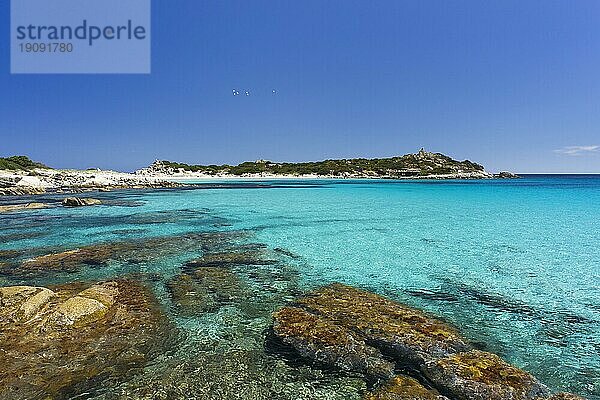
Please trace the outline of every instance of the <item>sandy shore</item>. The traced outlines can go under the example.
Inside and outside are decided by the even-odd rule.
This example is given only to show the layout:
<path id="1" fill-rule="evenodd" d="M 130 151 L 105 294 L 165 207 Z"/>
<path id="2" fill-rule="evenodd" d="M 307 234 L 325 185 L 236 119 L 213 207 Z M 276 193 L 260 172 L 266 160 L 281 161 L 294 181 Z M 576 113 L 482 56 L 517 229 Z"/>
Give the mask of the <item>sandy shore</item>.
<path id="1" fill-rule="evenodd" d="M 36 169 L 31 171 L 0 171 L 0 195 L 31 195 L 47 193 L 77 193 L 89 191 L 106 191 L 118 189 L 164 188 L 173 187 L 188 183 L 228 181 L 294 180 L 347 179 L 399 179 L 404 180 L 427 179 L 488 179 L 495 178 L 492 174 L 485 172 L 403 177 L 392 177 L 372 175 L 280 175 L 264 173 L 260 174 L 229 175 L 225 174 L 212 175 L 200 173 L 176 173 L 172 174 L 156 173 L 129 173 L 95 169 L 85 170 L 66 170 Z"/>
<path id="2" fill-rule="evenodd" d="M 228 175 L 212 175 L 196 173 L 172 174 L 165 174 L 145 175 L 161 180 L 183 182 L 205 181 L 210 182 L 210 181 L 263 180 L 319 180 L 323 179 L 338 180 L 344 179 L 363 180 L 390 180 L 388 179 L 403 180 L 442 179 L 491 179 L 495 177 L 492 174 L 485 172 L 483 173 L 465 173 L 438 175 L 416 176 L 397 177 L 360 175 L 348 175 L 344 176 L 332 175 L 296 175 L 262 174 Z"/>

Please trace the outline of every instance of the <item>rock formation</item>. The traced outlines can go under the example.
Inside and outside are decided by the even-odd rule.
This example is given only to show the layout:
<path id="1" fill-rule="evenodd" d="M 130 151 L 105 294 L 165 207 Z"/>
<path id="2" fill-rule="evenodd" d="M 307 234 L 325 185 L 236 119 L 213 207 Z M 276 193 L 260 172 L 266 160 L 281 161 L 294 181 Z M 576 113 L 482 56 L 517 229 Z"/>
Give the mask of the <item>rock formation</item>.
<path id="1" fill-rule="evenodd" d="M 164 351 L 171 337 L 171 328 L 148 289 L 136 282 L 124 280 L 90 284 L 75 283 L 50 287 L 12 286 L 0 288 L 0 397 L 14 399 L 51 398 L 68 398 L 71 393 L 80 393 L 97 388 L 99 381 L 121 379 L 141 368 L 159 351 Z"/>
<path id="2" fill-rule="evenodd" d="M 39 203 L 34 202 L 30 203 L 19 204 L 9 205 L 4 205 L 0 206 L 0 213 L 6 213 L 10 212 L 23 211 L 41 209 L 50 207 L 50 205 L 43 203 Z"/>
<path id="3" fill-rule="evenodd" d="M 370 381 L 379 383 L 378 388 L 365 397 L 370 400 L 430 399 L 473 400 L 521 400 L 568 399 L 578 397 L 568 394 L 558 394 L 551 397 L 547 388 L 530 374 L 507 363 L 495 354 L 476 350 L 455 329 L 444 322 L 422 312 L 374 294 L 341 284 L 332 284 L 305 295 L 275 313 L 272 329 L 274 340 L 294 350 L 298 356 L 314 365 L 362 374 Z M 398 371 L 411 374 L 412 378 L 403 374 Z"/>
<path id="4" fill-rule="evenodd" d="M 102 204 L 101 200 L 90 198 L 66 197 L 68 198 L 63 199 L 62 204 L 63 206 L 70 207 L 76 207 L 87 206 L 98 205 Z"/>

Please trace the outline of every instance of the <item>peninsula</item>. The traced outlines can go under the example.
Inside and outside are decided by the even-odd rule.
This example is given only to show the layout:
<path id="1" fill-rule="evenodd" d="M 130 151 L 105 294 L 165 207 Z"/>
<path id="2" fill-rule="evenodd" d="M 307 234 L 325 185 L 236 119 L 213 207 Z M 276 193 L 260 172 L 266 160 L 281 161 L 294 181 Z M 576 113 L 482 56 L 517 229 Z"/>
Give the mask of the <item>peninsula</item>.
<path id="1" fill-rule="evenodd" d="M 312 178 L 333 179 L 474 179 L 513 178 L 514 174 L 503 172 L 495 175 L 486 171 L 482 165 L 468 160 L 458 161 L 444 154 L 428 152 L 422 149 L 417 153 L 394 157 L 369 159 L 363 158 L 329 160 L 314 162 L 289 163 L 260 160 L 233 165 L 192 165 L 170 161 L 158 160 L 147 167 L 131 173 L 100 170 L 101 169 L 72 170 L 53 169 L 22 155 L 0 159 L 0 195 L 31 195 L 49 192 L 66 193 L 133 188 L 155 188 L 176 187 L 181 185 L 175 181 L 236 178 L 251 179 Z"/>
<path id="2" fill-rule="evenodd" d="M 332 159 L 323 161 L 294 163 L 259 160 L 252 162 L 246 162 L 236 165 L 191 165 L 172 161 L 158 160 L 148 167 L 137 171 L 136 175 L 149 176 L 168 176 L 182 178 L 201 178 L 212 177 L 225 178 L 230 177 L 267 178 L 290 177 L 342 178 L 361 179 L 367 178 L 384 179 L 487 179 L 497 177 L 507 178 L 516 176 L 506 172 L 495 175 L 488 173 L 482 165 L 468 160 L 458 161 L 444 154 L 428 152 L 422 149 L 418 153 L 386 158 L 376 158 Z"/>

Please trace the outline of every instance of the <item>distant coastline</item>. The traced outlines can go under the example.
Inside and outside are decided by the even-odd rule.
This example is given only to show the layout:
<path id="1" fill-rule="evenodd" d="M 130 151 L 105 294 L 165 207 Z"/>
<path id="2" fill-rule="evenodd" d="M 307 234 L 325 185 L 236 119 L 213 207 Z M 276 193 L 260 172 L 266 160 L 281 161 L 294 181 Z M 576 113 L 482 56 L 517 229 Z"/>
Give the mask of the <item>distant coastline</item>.
<path id="1" fill-rule="evenodd" d="M 433 180 L 446 179 L 479 179 L 514 178 L 518 176 L 507 171 L 495 174 L 486 171 L 483 166 L 468 160 L 458 161 L 440 153 L 431 153 L 421 149 L 418 153 L 389 158 L 369 159 L 359 158 L 297 163 L 282 163 L 260 160 L 240 164 L 236 166 L 224 165 L 194 165 L 158 160 L 147 167 L 131 173 L 108 171 L 98 169 L 76 170 L 65 170 L 53 169 L 23 156 L 0 158 L 0 195 L 9 196 L 34 195 L 48 193 L 76 193 L 96 191 L 107 191 L 119 189 L 168 188 L 182 186 L 193 181 L 235 180 L 304 179 L 400 179 L 404 180 L 427 179 Z"/>

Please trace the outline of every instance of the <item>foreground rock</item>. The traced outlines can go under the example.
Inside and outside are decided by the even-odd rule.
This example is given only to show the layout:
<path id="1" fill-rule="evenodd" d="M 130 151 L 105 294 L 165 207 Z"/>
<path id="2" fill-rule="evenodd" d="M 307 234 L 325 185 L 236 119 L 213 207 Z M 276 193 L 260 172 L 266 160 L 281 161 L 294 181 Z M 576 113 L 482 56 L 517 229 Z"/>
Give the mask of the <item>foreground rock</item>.
<path id="1" fill-rule="evenodd" d="M 410 308 L 377 295 L 340 284 L 334 284 L 322 288 L 298 300 L 292 308 L 307 310 L 313 315 L 349 329 L 360 334 L 365 341 L 400 360 L 408 367 L 419 369 L 427 361 L 443 357 L 457 352 L 470 350 L 471 346 L 453 327 L 418 310 Z"/>
<path id="2" fill-rule="evenodd" d="M 448 400 L 447 398 L 432 390 L 426 388 L 414 378 L 403 376 L 397 376 L 372 393 L 366 396 L 364 400 Z"/>
<path id="3" fill-rule="evenodd" d="M 48 204 L 41 203 L 37 203 L 33 202 L 34 203 L 30 203 L 11 205 L 4 205 L 0 206 L 0 213 L 5 213 L 31 210 L 42 209 L 50 207 Z"/>
<path id="4" fill-rule="evenodd" d="M 510 365 L 494 354 L 475 350 L 459 353 L 437 360 L 428 363 L 423 369 L 424 375 L 437 385 L 441 389 L 452 394 L 458 399 L 488 400 L 517 399 L 537 399 L 547 394 L 547 389 L 532 376 L 526 372 Z"/>
<path id="5" fill-rule="evenodd" d="M 171 331 L 168 323 L 150 292 L 140 284 L 132 281 L 120 280 L 89 285 L 75 283 L 48 288 L 25 286 L 0 287 L 0 357 L 0 398 L 21 399 L 50 398 L 68 398 L 75 394 L 94 391 L 100 387 L 102 381 L 119 380 L 133 373 L 153 357 L 157 351 L 164 351 L 169 340 Z"/>
<path id="6" fill-rule="evenodd" d="M 361 373 L 370 381 L 380 382 L 380 387 L 365 398 L 370 400 L 381 399 L 519 400 L 569 399 L 578 397 L 568 394 L 559 394 L 549 397 L 548 389 L 528 373 L 510 365 L 494 354 L 476 350 L 451 326 L 422 312 L 392 301 L 378 295 L 340 284 L 331 284 L 299 298 L 292 304 L 275 312 L 272 330 L 275 340 L 293 349 L 300 357 L 320 366 Z M 401 375 L 394 376 L 399 371 L 407 371 L 418 380 Z M 274 348 L 280 345 L 266 343 Z"/>
<path id="7" fill-rule="evenodd" d="M 392 377 L 394 372 L 394 364 L 385 360 L 379 350 L 366 344 L 362 336 L 354 332 L 351 327 L 337 324 L 333 321 L 318 316 L 302 309 L 293 307 L 286 307 L 274 314 L 275 321 L 273 328 L 274 332 L 284 343 L 293 347 L 301 356 L 309 359 L 320 365 L 331 366 L 346 371 L 359 372 L 376 379 L 388 379 Z"/>
<path id="8" fill-rule="evenodd" d="M 101 200 L 90 198 L 66 197 L 68 198 L 63 199 L 62 204 L 63 206 L 70 207 L 78 207 L 87 206 L 98 205 L 102 204 Z"/>

